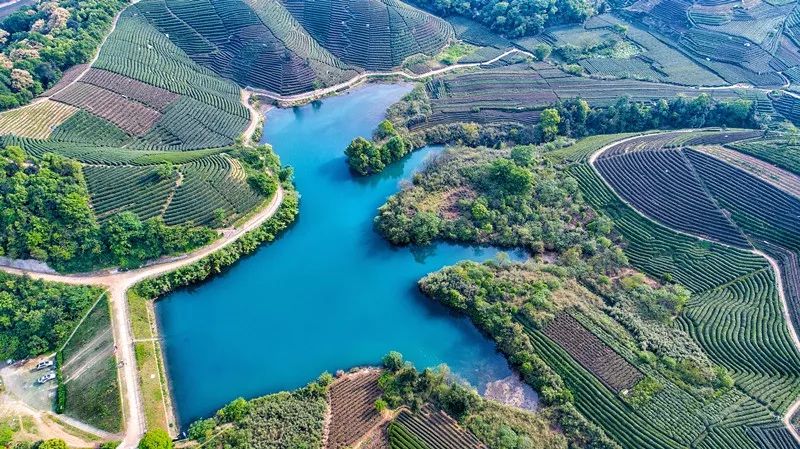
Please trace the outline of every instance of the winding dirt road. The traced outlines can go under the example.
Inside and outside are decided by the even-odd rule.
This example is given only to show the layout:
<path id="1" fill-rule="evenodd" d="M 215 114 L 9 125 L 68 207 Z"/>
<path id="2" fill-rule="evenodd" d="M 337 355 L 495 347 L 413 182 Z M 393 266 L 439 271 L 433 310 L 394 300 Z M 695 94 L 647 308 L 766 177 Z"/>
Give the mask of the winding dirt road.
<path id="1" fill-rule="evenodd" d="M 490 65 L 512 54 L 516 53 L 530 57 L 535 57 L 531 53 L 517 48 L 513 48 L 508 50 L 496 57 L 486 61 L 473 63 L 454 64 L 439 69 L 435 69 L 421 74 L 413 74 L 402 71 L 380 72 L 364 72 L 342 83 L 325 88 L 317 89 L 306 93 L 291 95 L 282 95 L 262 89 L 254 88 L 248 86 L 246 89 L 263 97 L 274 100 L 284 105 L 300 104 L 351 88 L 365 80 L 372 78 L 401 77 L 411 81 L 415 81 L 438 75 L 460 69 L 480 67 Z"/>
<path id="2" fill-rule="evenodd" d="M 705 241 L 733 248 L 732 246 L 668 227 L 667 225 L 652 219 L 640 211 L 617 192 L 611 184 L 605 178 L 595 164 L 598 157 L 614 146 L 642 137 L 641 134 L 616 141 L 601 148 L 592 154 L 588 161 L 590 166 L 610 190 L 623 202 L 642 217 L 652 222 L 669 229 L 674 232 Z M 752 248 L 750 252 L 767 260 L 775 276 L 778 294 L 781 301 L 785 321 L 791 338 L 796 348 L 800 353 L 800 339 L 792 321 L 788 301 L 785 294 L 783 278 L 777 261 L 761 251 Z M 796 441 L 800 444 L 800 433 L 791 422 L 791 418 L 800 408 L 800 397 L 789 406 L 783 417 L 784 424 Z M 693 132 L 698 130 L 684 129 L 675 132 Z"/>

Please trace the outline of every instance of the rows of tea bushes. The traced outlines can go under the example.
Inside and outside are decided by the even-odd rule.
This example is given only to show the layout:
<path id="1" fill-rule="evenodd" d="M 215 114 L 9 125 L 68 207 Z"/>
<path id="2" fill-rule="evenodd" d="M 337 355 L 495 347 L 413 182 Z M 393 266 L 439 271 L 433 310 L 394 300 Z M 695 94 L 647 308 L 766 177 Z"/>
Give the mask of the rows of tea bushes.
<path id="1" fill-rule="evenodd" d="M 708 191 L 716 200 L 721 208 L 729 212 L 733 221 L 752 238 L 776 244 L 793 251 L 800 251 L 800 200 L 742 170 L 733 167 L 715 158 L 693 150 L 687 150 L 686 154 L 694 169 L 702 180 Z"/>
<path id="2" fill-rule="evenodd" d="M 219 225 L 220 218 L 217 214 L 221 211 L 223 220 L 230 221 L 231 217 L 239 216 L 256 206 L 263 198 L 249 186 L 241 171 L 239 163 L 225 156 L 218 155 L 208 157 L 181 167 L 184 178 L 177 189 L 171 202 L 164 213 L 164 218 L 167 224 L 175 224 L 189 222 L 205 225 Z"/>
<path id="3" fill-rule="evenodd" d="M 129 99 L 136 101 L 161 112 L 164 112 L 168 106 L 179 98 L 179 95 L 167 90 L 130 78 L 108 71 L 97 69 L 91 69 L 80 79 L 80 83 L 90 84 L 105 89 L 112 91 Z"/>
<path id="4" fill-rule="evenodd" d="M 91 143 L 93 145 L 99 146 L 120 147 L 131 141 L 134 138 L 112 123 L 88 112 L 84 110 L 78 110 L 78 111 L 54 129 L 48 140 L 52 141 L 63 142 Z"/>
<path id="5" fill-rule="evenodd" d="M 485 445 L 467 430 L 461 428 L 453 418 L 431 405 L 425 405 L 419 412 L 413 413 L 407 410 L 400 411 L 394 422 L 394 426 L 398 426 L 412 435 L 426 447 L 441 449 L 488 449 Z"/>
<path id="6" fill-rule="evenodd" d="M 111 214 L 124 211 L 130 211 L 135 213 L 143 220 L 161 215 L 163 211 L 170 194 L 174 189 L 177 178 L 177 173 L 173 171 L 167 174 L 160 174 L 157 167 L 133 167 L 125 166 L 115 167 L 86 165 L 83 169 L 90 195 L 92 207 L 99 219 L 109 218 Z"/>
<path id="7" fill-rule="evenodd" d="M 596 209 L 614 219 L 615 229 L 625 240 L 625 251 L 633 266 L 656 278 L 669 278 L 681 283 L 696 292 L 708 290 L 735 280 L 767 265 L 763 259 L 746 251 L 703 242 L 696 238 L 675 232 L 644 217 L 621 201 L 588 164 L 579 164 L 570 168 L 570 173 L 577 179 L 584 197 Z"/>
<path id="8" fill-rule="evenodd" d="M 775 137 L 773 138 L 734 143 L 729 146 L 735 150 L 758 158 L 798 175 L 800 175 L 800 145 L 786 138 Z"/>
<path id="9" fill-rule="evenodd" d="M 466 122 L 486 123 L 509 122 L 528 124 L 538 122 L 538 112 L 560 100 L 567 100 L 579 97 L 587 101 L 591 107 L 606 107 L 614 105 L 622 97 L 626 97 L 632 102 L 653 102 L 660 99 L 672 98 L 679 94 L 695 97 L 702 93 L 707 93 L 717 100 L 740 99 L 739 94 L 732 90 L 712 90 L 692 89 L 670 84 L 646 82 L 628 79 L 608 80 L 571 75 L 549 64 L 541 63 L 519 63 L 478 71 L 447 75 L 432 80 L 425 84 L 431 111 L 426 116 L 409 121 L 409 128 L 413 130 L 447 123 Z"/>
<path id="10" fill-rule="evenodd" d="M 293 94 L 313 89 L 315 82 L 329 82 L 333 84 L 343 81 L 349 76 L 344 64 L 310 37 L 289 12 L 278 1 L 238 0 L 202 1 L 182 0 L 146 0 L 137 5 L 143 14 L 158 30 L 169 35 L 171 40 L 197 63 L 212 70 L 221 76 L 232 80 L 243 86 L 249 86 L 283 94 Z"/>
<path id="11" fill-rule="evenodd" d="M 775 260 L 779 267 L 784 284 L 785 295 L 789 306 L 790 315 L 796 329 L 800 328 L 800 256 L 795 252 L 787 250 L 777 245 L 773 245 L 766 242 L 757 242 L 755 246 L 759 249 L 767 254 Z"/>
<path id="12" fill-rule="evenodd" d="M 703 348 L 713 360 L 729 369 L 733 374 L 738 386 L 748 394 L 768 405 L 773 410 L 785 410 L 800 393 L 800 355 L 794 346 L 788 331 L 781 302 L 777 295 L 775 279 L 770 269 L 763 269 L 729 284 L 693 297 L 680 318 L 681 324 Z"/>
<path id="13" fill-rule="evenodd" d="M 613 186 L 614 190 L 639 210 L 670 227 L 724 243 L 740 247 L 750 247 L 749 243 L 735 224 L 731 223 L 711 197 L 707 194 L 701 181 L 695 174 L 692 167 L 681 150 L 656 150 L 652 151 L 636 151 L 599 158 L 595 164 L 605 179 Z"/>
<path id="14" fill-rule="evenodd" d="M 116 31 L 109 37 L 93 67 L 118 74 L 177 94 L 181 97 L 165 108 L 163 117 L 145 134 L 130 145 L 136 148 L 148 148 L 153 149 L 172 148 L 184 150 L 229 145 L 239 136 L 249 121 L 249 112 L 241 103 L 239 87 L 193 61 L 188 55 L 145 19 L 144 10 L 150 2 L 149 0 L 128 8 L 122 15 Z"/>
<path id="15" fill-rule="evenodd" d="M 417 54 L 435 55 L 454 35 L 452 27 L 442 19 L 423 12 L 396 0 L 343 1 L 325 0 L 310 2 L 299 0 L 284 0 L 283 3 L 289 11 L 318 42 L 345 63 L 369 70 L 388 70 L 401 65 L 407 57 Z"/>
<path id="16" fill-rule="evenodd" d="M 62 90 L 51 98 L 56 101 L 85 110 L 110 122 L 131 135 L 140 136 L 148 132 L 163 115 L 158 111 L 118 93 L 90 84 L 79 82 Z"/>

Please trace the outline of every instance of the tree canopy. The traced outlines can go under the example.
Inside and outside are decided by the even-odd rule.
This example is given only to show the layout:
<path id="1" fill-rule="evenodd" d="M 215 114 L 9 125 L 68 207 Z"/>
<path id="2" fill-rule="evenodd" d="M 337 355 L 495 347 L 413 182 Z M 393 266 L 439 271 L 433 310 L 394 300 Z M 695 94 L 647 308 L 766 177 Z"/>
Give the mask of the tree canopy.
<path id="1" fill-rule="evenodd" d="M 0 255 L 17 259 L 36 259 L 46 262 L 57 270 L 66 271 L 90 270 L 107 266 L 134 267 L 163 255 L 184 252 L 208 243 L 216 237 L 212 230 L 188 225 L 169 227 L 159 218 L 142 221 L 134 213 L 124 212 L 112 216 L 102 223 L 98 222 L 91 208 L 87 187 L 79 163 L 54 154 L 46 154 L 40 159 L 30 159 L 20 147 L 9 146 L 0 152 L 0 225 L 5 231 L 0 236 Z"/>
<path id="2" fill-rule="evenodd" d="M 62 0 L 55 2 L 39 2 L 32 6 L 25 6 L 0 21 L 0 110 L 13 108 L 27 103 L 46 89 L 53 86 L 61 77 L 64 71 L 75 65 L 88 62 L 110 27 L 114 17 L 128 2 L 124 0 L 87 0 L 81 1 Z"/>

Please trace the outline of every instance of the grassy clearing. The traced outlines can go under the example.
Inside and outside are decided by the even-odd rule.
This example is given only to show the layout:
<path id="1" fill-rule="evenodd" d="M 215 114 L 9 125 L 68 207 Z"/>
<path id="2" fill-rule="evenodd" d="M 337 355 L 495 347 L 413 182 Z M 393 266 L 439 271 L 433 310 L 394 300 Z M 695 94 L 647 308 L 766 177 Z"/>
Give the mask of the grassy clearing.
<path id="1" fill-rule="evenodd" d="M 164 397 L 159 369 L 160 365 L 157 358 L 158 356 L 154 346 L 153 342 L 137 342 L 134 347 L 140 381 L 141 393 L 144 407 L 146 427 L 149 429 L 161 428 L 166 430 L 168 427 L 168 421 L 164 405 Z"/>
<path id="2" fill-rule="evenodd" d="M 49 137 L 53 129 L 60 125 L 79 110 L 74 107 L 48 100 L 44 100 L 24 108 L 17 109 L 9 111 L 0 115 L 0 134 L 11 134 L 23 137 L 45 139 Z"/>
<path id="3" fill-rule="evenodd" d="M 446 65 L 452 65 L 458 63 L 463 58 L 474 53 L 477 49 L 477 47 L 466 43 L 454 43 L 442 50 L 435 58 L 438 61 Z"/>
<path id="4" fill-rule="evenodd" d="M 166 381 L 161 360 L 161 355 L 156 341 L 152 340 L 155 336 L 153 330 L 153 326 L 151 322 L 148 301 L 131 290 L 127 294 L 132 332 L 134 340 L 138 340 L 134 347 L 141 392 L 144 408 L 146 425 L 148 429 L 160 428 L 168 430 L 170 420 L 165 405 L 167 400 Z"/>
<path id="5" fill-rule="evenodd" d="M 89 313 L 86 318 L 63 348 L 64 364 L 62 368 L 66 393 L 65 415 L 79 420 L 102 430 L 114 433 L 122 431 L 122 409 L 113 337 L 108 299 L 105 294 Z"/>

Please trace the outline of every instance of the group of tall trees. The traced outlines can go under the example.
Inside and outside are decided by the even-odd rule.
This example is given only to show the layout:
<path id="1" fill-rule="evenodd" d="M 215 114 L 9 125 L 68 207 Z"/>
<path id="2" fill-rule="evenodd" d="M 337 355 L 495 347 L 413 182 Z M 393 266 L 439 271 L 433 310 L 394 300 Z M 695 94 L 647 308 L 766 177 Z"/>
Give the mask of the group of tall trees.
<path id="1" fill-rule="evenodd" d="M 89 61 L 110 27 L 114 17 L 128 2 L 124 0 L 62 0 L 37 2 L 35 6 L 25 6 L 0 21 L 0 110 L 12 108 L 26 103 L 59 80 L 65 70 L 75 65 Z"/>
<path id="2" fill-rule="evenodd" d="M 614 104 L 608 107 L 591 107 L 585 100 L 577 98 L 559 102 L 543 111 L 536 129 L 535 139 L 539 141 L 550 141 L 558 135 L 578 138 L 590 135 L 642 131 L 654 129 L 685 128 L 697 128 L 709 126 L 751 128 L 759 127 L 756 107 L 752 101 L 743 99 L 729 100 L 716 100 L 706 93 L 693 98 L 680 96 L 669 99 L 662 99 L 653 103 L 635 102 L 626 97 L 621 98 Z"/>
<path id="3" fill-rule="evenodd" d="M 99 298 L 100 290 L 88 287 L 46 282 L 10 275 L 0 272 L 0 359 L 18 359 L 36 356 L 57 349 L 58 344 L 62 344 L 91 305 Z"/>
<path id="4" fill-rule="evenodd" d="M 54 154 L 45 154 L 41 159 L 33 160 L 19 147 L 10 146 L 0 151 L 0 228 L 5 230 L 0 235 L 0 255 L 17 259 L 35 259 L 47 262 L 54 268 L 64 271 L 84 271 L 106 266 L 134 267 L 165 254 L 183 252 L 209 243 L 217 236 L 213 230 L 188 225 L 169 227 L 159 218 L 143 221 L 132 212 L 122 212 L 101 223 L 98 222 L 91 208 L 87 189 L 79 163 Z"/>
<path id="5" fill-rule="evenodd" d="M 389 120 L 383 120 L 374 134 L 375 142 L 359 137 L 352 141 L 345 151 L 349 166 L 355 172 L 361 175 L 366 175 L 380 172 L 390 163 L 400 159 L 411 151 L 411 145 L 402 138 Z"/>
<path id="6" fill-rule="evenodd" d="M 474 0 L 470 1 L 448 0 L 412 0 L 418 5 L 438 15 L 446 16 L 453 15 L 458 15 L 470 18 L 480 22 L 497 32 L 512 37 L 518 37 L 538 34 L 545 26 L 568 23 L 578 23 L 593 15 L 603 7 L 603 2 L 598 0 Z"/>

